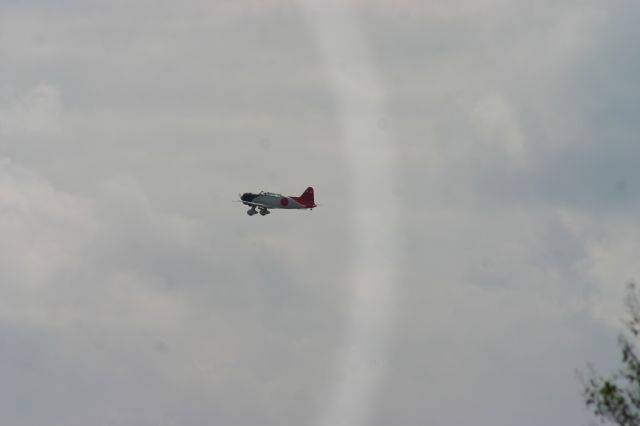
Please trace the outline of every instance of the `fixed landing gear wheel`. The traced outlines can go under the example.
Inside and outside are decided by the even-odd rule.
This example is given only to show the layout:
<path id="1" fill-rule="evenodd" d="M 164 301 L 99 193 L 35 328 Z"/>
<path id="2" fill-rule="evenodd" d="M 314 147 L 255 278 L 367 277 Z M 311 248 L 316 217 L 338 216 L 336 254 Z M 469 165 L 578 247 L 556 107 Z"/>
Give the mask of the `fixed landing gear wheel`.
<path id="1" fill-rule="evenodd" d="M 250 216 L 252 216 L 256 214 L 258 212 L 254 209 L 251 209 L 247 211 L 247 214 Z"/>
<path id="2" fill-rule="evenodd" d="M 270 213 L 268 210 L 261 210 L 260 213 L 263 217 L 264 216 Z"/>

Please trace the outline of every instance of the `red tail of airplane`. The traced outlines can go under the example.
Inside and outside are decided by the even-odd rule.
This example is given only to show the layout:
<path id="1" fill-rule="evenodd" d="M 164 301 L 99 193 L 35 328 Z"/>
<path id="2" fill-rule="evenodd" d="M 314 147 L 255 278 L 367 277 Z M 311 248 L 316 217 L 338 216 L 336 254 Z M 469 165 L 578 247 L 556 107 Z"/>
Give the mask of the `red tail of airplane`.
<path id="1" fill-rule="evenodd" d="M 294 200 L 308 208 L 313 208 L 317 206 L 314 202 L 314 191 L 312 187 L 308 187 L 303 193 L 301 196 L 297 197 L 290 197 L 294 199 Z"/>

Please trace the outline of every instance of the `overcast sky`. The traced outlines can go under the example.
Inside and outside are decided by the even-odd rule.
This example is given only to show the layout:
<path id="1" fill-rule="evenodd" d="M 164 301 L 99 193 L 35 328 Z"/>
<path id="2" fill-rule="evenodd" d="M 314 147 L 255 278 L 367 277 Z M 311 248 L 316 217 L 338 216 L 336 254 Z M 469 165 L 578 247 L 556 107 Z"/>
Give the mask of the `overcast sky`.
<path id="1" fill-rule="evenodd" d="M 591 418 L 584 409 L 577 372 L 591 362 L 605 372 L 618 362 L 616 339 L 622 324 L 625 283 L 640 279 L 640 141 L 640 50 L 640 4 L 624 1 L 427 0 L 327 2 L 308 0 L 187 1 L 0 0 L 0 424 L 81 426 L 338 425 L 342 410 L 363 411 L 341 420 L 350 426 L 587 425 Z M 245 215 L 245 207 L 233 201 L 239 192 L 265 190 L 297 195 L 314 185 L 320 207 L 311 212 L 277 211 L 266 217 Z M 340 391 L 367 394 L 338 402 Z M 348 376 L 361 386 L 343 385 Z"/>

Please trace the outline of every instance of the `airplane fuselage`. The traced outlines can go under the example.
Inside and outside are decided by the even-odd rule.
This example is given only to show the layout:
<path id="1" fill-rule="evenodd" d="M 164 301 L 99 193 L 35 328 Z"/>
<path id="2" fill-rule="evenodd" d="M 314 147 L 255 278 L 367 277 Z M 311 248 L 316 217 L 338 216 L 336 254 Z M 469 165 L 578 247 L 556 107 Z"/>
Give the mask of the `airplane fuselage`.
<path id="1" fill-rule="evenodd" d="M 251 216 L 257 213 L 256 209 L 260 210 L 260 214 L 265 215 L 269 213 L 269 209 L 312 209 L 317 206 L 314 202 L 314 195 L 313 188 L 309 187 L 305 191 L 300 197 L 286 196 L 274 193 L 262 191 L 258 193 L 245 193 L 241 195 L 241 202 L 246 205 L 252 207 L 247 213 Z"/>
<path id="2" fill-rule="evenodd" d="M 246 193 L 242 195 L 241 199 L 246 205 L 260 204 L 270 209 L 306 209 L 307 207 L 290 197 L 279 194 L 264 192 L 256 194 L 250 193 Z"/>

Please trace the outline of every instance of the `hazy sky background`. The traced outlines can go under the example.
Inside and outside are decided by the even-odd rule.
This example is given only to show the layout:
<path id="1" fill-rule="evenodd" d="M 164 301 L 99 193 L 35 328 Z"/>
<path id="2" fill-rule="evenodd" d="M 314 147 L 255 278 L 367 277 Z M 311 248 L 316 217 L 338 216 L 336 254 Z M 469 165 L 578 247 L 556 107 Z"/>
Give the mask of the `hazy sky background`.
<path id="1" fill-rule="evenodd" d="M 302 4 L 293 0 L 203 1 L 0 1 L 0 378 L 0 423 L 10 425 L 316 425 L 330 402 L 348 338 L 351 267 L 355 258 L 353 158 L 347 155 L 335 76 L 328 68 Z M 590 421 L 582 403 L 576 371 L 592 361 L 604 372 L 618 361 L 616 337 L 621 329 L 626 282 L 640 279 L 639 187 L 640 76 L 640 4 L 623 1 L 403 0 L 350 3 L 379 80 L 385 115 L 374 129 L 394 141 L 397 184 L 392 196 L 380 191 L 376 203 L 397 216 L 399 276 L 395 285 L 393 319 L 387 350 L 379 353 L 380 382 L 369 410 L 369 425 L 585 425 Z M 240 191 L 270 190 L 297 196 L 311 184 L 321 207 L 311 212 L 277 211 L 266 217 L 247 217 L 244 206 L 232 202 Z M 345 73 L 358 74 L 357 64 L 344 63 Z"/>

